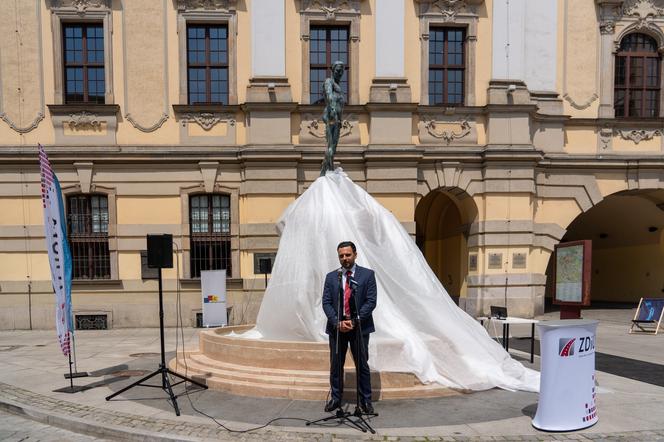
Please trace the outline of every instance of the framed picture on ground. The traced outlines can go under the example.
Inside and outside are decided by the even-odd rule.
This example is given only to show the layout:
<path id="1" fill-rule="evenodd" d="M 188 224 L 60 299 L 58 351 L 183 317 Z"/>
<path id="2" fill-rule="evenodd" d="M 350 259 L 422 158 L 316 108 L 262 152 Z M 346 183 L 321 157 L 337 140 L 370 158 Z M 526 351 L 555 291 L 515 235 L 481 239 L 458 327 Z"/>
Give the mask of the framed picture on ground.
<path id="1" fill-rule="evenodd" d="M 590 293 L 592 250 L 592 244 L 591 240 L 583 240 L 561 243 L 555 246 L 553 268 L 553 304 L 573 306 L 590 306 Z"/>

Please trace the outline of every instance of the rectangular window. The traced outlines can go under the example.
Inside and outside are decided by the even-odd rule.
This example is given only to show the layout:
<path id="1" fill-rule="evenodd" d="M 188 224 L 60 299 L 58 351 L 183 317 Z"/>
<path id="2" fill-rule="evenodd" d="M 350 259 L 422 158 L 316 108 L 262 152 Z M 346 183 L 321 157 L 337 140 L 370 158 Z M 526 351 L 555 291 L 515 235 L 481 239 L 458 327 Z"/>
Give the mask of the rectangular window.
<path id="1" fill-rule="evenodd" d="M 104 104 L 105 100 L 104 44 L 103 25 L 99 23 L 76 24 L 63 24 L 63 36 L 65 99 L 65 103 L 87 103 Z"/>
<path id="2" fill-rule="evenodd" d="M 192 278 L 199 278 L 201 270 L 213 270 L 226 269 L 228 278 L 231 274 L 230 197 L 226 195 L 216 194 L 190 196 L 190 225 L 191 247 L 190 261 Z"/>
<path id="3" fill-rule="evenodd" d="M 108 242 L 108 229 L 109 217 L 107 196 L 101 195 L 75 195 L 67 198 L 67 221 L 68 237 L 72 254 L 73 268 L 73 279 L 110 279 L 110 256 Z"/>
<path id="4" fill-rule="evenodd" d="M 348 100 L 349 83 L 349 27 L 312 26 L 310 30 L 310 104 L 322 104 L 325 100 L 324 96 L 323 85 L 325 78 L 331 76 L 330 66 L 336 61 L 340 61 L 344 63 L 345 67 L 345 71 L 342 77 L 341 84 L 346 102 L 350 101 Z"/>
<path id="5" fill-rule="evenodd" d="M 465 51 L 465 30 L 460 28 L 431 28 L 429 40 L 429 105 L 463 105 L 464 101 Z"/>
<path id="6" fill-rule="evenodd" d="M 228 86 L 229 82 L 228 55 L 228 28 L 224 25 L 188 25 L 187 30 L 187 65 L 188 87 L 188 104 L 228 104 Z"/>

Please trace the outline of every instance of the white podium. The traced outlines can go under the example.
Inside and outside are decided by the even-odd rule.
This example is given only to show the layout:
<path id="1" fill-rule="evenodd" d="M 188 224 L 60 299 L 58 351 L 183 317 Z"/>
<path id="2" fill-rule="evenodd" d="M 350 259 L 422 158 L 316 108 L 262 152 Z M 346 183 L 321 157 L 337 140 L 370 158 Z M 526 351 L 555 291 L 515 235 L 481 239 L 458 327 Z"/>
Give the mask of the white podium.
<path id="1" fill-rule="evenodd" d="M 543 321 L 537 324 L 540 339 L 541 369 L 539 400 L 536 415 L 531 424 L 536 428 L 547 431 L 570 431 L 590 427 L 598 421 L 595 397 L 595 337 L 598 320 L 555 320 L 553 321 Z"/>

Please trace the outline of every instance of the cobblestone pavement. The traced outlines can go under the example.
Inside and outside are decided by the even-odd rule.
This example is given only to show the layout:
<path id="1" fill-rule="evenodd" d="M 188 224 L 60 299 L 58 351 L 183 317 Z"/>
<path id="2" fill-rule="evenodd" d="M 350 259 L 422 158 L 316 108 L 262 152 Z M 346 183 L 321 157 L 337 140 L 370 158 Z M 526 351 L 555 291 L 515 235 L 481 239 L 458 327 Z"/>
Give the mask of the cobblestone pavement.
<path id="1" fill-rule="evenodd" d="M 383 435 L 342 435 L 262 429 L 247 433 L 231 433 L 214 424 L 202 424 L 155 418 L 99 409 L 94 407 L 56 399 L 0 382 L 0 409 L 27 414 L 19 416 L 0 411 L 0 441 L 72 441 L 117 440 L 210 441 L 214 440 L 229 441 L 273 441 L 340 442 L 355 440 L 392 441 L 548 441 L 556 440 L 569 441 L 601 441 L 605 440 L 642 441 L 664 441 L 664 431 L 642 431 L 604 434 L 598 433 L 551 434 L 516 436 L 482 436 L 402 437 Z M 59 427 L 66 428 L 107 438 L 101 439 L 72 432 Z"/>
<path id="2" fill-rule="evenodd" d="M 106 441 L 109 439 L 102 439 L 72 432 L 67 430 L 37 422 L 25 417 L 0 411 L 0 440 L 4 442 L 66 442 L 79 442 L 102 441 Z"/>

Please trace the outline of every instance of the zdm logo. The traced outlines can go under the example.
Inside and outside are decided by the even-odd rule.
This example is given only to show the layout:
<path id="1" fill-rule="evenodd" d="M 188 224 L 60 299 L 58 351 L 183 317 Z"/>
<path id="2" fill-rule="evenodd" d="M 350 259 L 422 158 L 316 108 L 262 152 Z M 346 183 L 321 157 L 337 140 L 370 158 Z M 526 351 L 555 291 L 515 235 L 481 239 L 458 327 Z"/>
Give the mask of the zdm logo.
<path id="1" fill-rule="evenodd" d="M 562 357 L 568 357 L 574 355 L 574 343 L 576 340 L 576 338 L 559 338 L 559 355 Z"/>
<path id="2" fill-rule="evenodd" d="M 575 343 L 577 338 L 559 338 L 559 356 L 563 357 L 567 357 L 575 355 Z M 581 353 L 592 353 L 595 348 L 594 336 L 586 336 L 578 338 L 579 341 L 578 352 L 580 357 L 584 356 L 586 355 Z"/>

